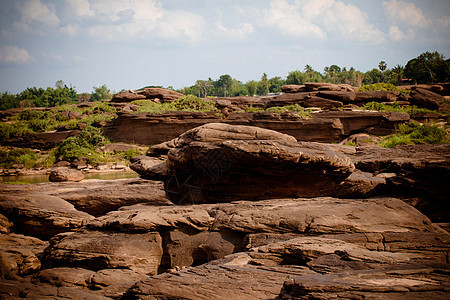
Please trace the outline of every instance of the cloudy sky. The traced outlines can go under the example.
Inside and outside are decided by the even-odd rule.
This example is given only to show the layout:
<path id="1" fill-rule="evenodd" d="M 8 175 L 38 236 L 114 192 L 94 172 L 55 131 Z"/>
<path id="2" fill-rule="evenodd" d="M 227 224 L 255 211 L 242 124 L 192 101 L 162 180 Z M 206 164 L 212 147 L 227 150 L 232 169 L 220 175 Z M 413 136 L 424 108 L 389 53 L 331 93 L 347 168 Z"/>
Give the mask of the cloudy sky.
<path id="1" fill-rule="evenodd" d="M 176 88 L 193 85 L 197 79 L 217 79 L 220 75 L 228 74 L 243 82 L 260 79 L 264 71 L 270 77 L 278 76 L 285 77 L 292 70 L 303 70 L 306 63 L 322 73 L 324 67 L 334 64 L 363 71 L 371 70 L 383 59 L 390 68 L 398 64 L 404 65 L 411 59 L 426 51 L 437 51 L 450 58 L 450 0 L 239 0 L 6 0 L 0 0 L 0 91 L 16 93 L 33 86 L 40 87 L 54 86 L 56 81 L 63 80 L 67 85 L 71 84 L 80 92 L 91 92 L 93 87 L 105 84 L 112 90 L 135 89 L 148 85 L 172 86 Z"/>

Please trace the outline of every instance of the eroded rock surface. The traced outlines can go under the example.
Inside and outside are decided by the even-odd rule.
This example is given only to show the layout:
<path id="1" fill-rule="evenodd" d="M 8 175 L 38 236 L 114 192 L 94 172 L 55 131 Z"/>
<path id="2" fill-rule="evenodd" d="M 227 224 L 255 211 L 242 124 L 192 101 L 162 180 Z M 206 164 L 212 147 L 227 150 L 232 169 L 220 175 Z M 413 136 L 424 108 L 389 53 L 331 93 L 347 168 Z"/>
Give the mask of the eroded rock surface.
<path id="1" fill-rule="evenodd" d="M 297 143 L 294 137 L 257 127 L 243 126 L 232 126 L 220 123 L 207 124 L 186 132 L 178 138 L 149 150 L 148 154 L 164 154 L 164 149 L 167 149 L 168 160 L 159 177 L 157 173 L 161 165 L 150 165 L 148 170 L 143 170 L 142 163 L 136 162 L 130 167 L 153 180 L 152 173 L 156 174 L 158 179 L 164 176 L 171 175 L 170 179 L 165 180 L 165 188 L 168 199 L 177 204 L 182 203 L 224 202 L 233 200 L 248 199 L 257 200 L 284 197 L 307 196 L 318 196 L 325 195 L 354 171 L 354 166 L 346 156 L 339 154 L 320 144 L 303 142 Z"/>

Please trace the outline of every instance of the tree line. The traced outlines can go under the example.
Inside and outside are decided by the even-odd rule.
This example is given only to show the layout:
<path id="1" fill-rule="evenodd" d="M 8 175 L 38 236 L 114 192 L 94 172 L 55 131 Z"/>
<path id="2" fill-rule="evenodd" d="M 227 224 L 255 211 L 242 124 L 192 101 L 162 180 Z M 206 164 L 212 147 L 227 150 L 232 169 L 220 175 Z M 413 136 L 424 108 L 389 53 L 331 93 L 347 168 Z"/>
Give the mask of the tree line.
<path id="1" fill-rule="evenodd" d="M 244 83 L 226 74 L 221 76 L 217 79 L 197 80 L 194 85 L 177 90 L 186 95 L 192 94 L 201 97 L 219 97 L 265 95 L 271 93 L 280 93 L 282 85 L 293 84 L 301 85 L 307 82 L 325 82 L 337 84 L 347 84 L 357 87 L 377 83 L 388 83 L 396 85 L 404 84 L 439 83 L 450 82 L 450 59 L 445 59 L 444 55 L 436 52 L 426 52 L 413 59 L 409 60 L 405 66 L 399 65 L 389 68 L 385 61 L 380 61 L 378 66 L 369 71 L 364 73 L 356 70 L 352 67 L 348 69 L 337 65 L 326 66 L 322 72 L 313 69 L 310 65 L 306 65 L 303 70 L 290 71 L 285 78 L 277 76 L 271 78 L 264 72 L 259 80 L 251 80 Z M 0 93 L 0 110 L 4 110 L 19 107 L 51 107 L 71 103 L 97 101 L 111 98 L 111 93 L 107 86 L 93 87 L 93 92 L 78 94 L 72 86 L 68 87 L 63 81 L 57 81 L 54 88 L 50 87 L 46 89 L 33 87 L 15 95 L 7 92 Z"/>
<path id="2" fill-rule="evenodd" d="M 397 65 L 389 69 L 385 61 L 381 61 L 376 68 L 364 73 L 356 70 L 352 67 L 348 69 L 337 65 L 333 65 L 325 67 L 322 73 L 313 69 L 310 65 L 306 65 L 303 70 L 297 70 L 289 72 L 286 78 L 277 77 L 269 78 L 265 72 L 259 81 L 251 80 L 243 83 L 227 74 L 221 76 L 216 81 L 210 78 L 207 80 L 199 80 L 193 85 L 177 91 L 186 94 L 191 94 L 201 97 L 219 97 L 252 95 L 265 95 L 269 93 L 277 93 L 281 92 L 281 86 L 289 84 L 294 84 L 301 85 L 307 82 L 324 82 L 338 84 L 348 84 L 357 87 L 378 83 L 388 83 L 396 85 L 406 84 L 438 83 L 450 82 L 450 59 L 445 59 L 444 55 L 434 52 L 426 52 L 407 62 L 406 66 Z"/>
<path id="3" fill-rule="evenodd" d="M 21 107 L 52 107 L 65 104 L 98 101 L 109 99 L 111 98 L 111 93 L 107 86 L 103 85 L 99 87 L 93 87 L 93 91 L 90 93 L 82 93 L 78 94 L 75 89 L 71 86 L 68 87 L 61 79 L 55 83 L 55 88 L 49 87 L 45 89 L 36 87 L 28 88 L 17 94 L 13 94 L 6 92 L 2 92 L 0 95 L 0 110 L 4 110 Z"/>

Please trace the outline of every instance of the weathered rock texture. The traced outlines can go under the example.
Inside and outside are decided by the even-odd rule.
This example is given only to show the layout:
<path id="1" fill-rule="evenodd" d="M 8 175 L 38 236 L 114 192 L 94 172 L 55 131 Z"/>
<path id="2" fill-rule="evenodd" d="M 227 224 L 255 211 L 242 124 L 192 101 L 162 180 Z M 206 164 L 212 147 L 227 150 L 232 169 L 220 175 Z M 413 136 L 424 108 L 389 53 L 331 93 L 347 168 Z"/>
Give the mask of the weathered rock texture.
<path id="1" fill-rule="evenodd" d="M 160 88 L 146 88 L 136 91 L 129 91 L 121 92 L 116 94 L 112 97 L 111 102 L 130 102 L 136 100 L 141 100 L 145 99 L 154 100 L 162 102 L 169 102 L 174 100 L 186 96 L 182 94 L 171 90 Z"/>
<path id="2" fill-rule="evenodd" d="M 165 188 L 168 199 L 178 204 L 213 202 L 224 202 L 232 200 L 251 199 L 257 200 L 284 197 L 309 196 L 319 196 L 328 194 L 354 170 L 354 166 L 348 158 L 331 150 L 323 145 L 305 142 L 297 143 L 294 137 L 282 134 L 277 132 L 256 127 L 242 126 L 232 126 L 220 123 L 204 125 L 186 132 L 176 139 L 164 144 L 167 148 L 168 159 L 162 174 L 157 174 L 158 178 L 169 175 L 170 178 L 165 180 Z M 151 170 L 141 173 L 151 179 L 151 171 L 161 170 L 159 164 L 148 168 Z M 135 162 L 139 167 L 130 166 L 137 171 L 141 171 L 143 163 Z M 161 146 L 156 146 L 156 152 L 160 152 Z"/>
<path id="3" fill-rule="evenodd" d="M 59 168 L 52 170 L 50 174 L 49 175 L 49 181 L 54 182 L 74 181 L 76 182 L 80 181 L 84 179 L 84 176 L 82 172 L 74 169 L 64 168 Z"/>
<path id="4" fill-rule="evenodd" d="M 353 134 L 365 132 L 377 135 L 386 135 L 394 132 L 395 125 L 409 120 L 409 116 L 405 114 L 382 112 L 356 111 L 339 111 L 325 112 L 311 113 L 312 118 L 303 118 L 294 113 L 278 113 L 268 112 L 246 113 L 230 113 L 227 119 L 219 118 L 213 113 L 197 113 L 175 112 L 158 115 L 136 114 L 122 114 L 117 118 L 108 123 L 104 129 L 105 133 L 111 140 L 125 142 L 132 142 L 147 145 L 157 144 L 175 138 L 186 131 L 208 123 L 225 123 L 231 125 L 243 125 L 254 126 L 273 130 L 294 136 L 299 141 L 334 142 L 340 141 Z"/>

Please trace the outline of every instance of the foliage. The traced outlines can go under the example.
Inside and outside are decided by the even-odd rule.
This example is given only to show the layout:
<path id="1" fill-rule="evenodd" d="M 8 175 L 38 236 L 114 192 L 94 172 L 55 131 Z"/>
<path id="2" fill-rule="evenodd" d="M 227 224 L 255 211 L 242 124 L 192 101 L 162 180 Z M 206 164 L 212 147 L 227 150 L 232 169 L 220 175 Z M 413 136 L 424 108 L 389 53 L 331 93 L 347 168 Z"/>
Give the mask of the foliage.
<path id="1" fill-rule="evenodd" d="M 0 149 L 0 168 L 11 168 L 12 165 L 17 164 L 23 164 L 25 168 L 33 168 L 36 164 L 38 157 L 32 150 L 25 148 L 17 148 L 9 150 L 4 150 Z"/>
<path id="2" fill-rule="evenodd" d="M 442 128 L 436 125 L 426 124 L 421 125 L 417 123 L 411 122 L 409 123 L 401 124 L 397 126 L 396 134 L 383 138 L 381 142 L 380 141 L 380 146 L 390 148 L 399 145 L 426 143 L 431 144 L 437 144 L 448 143 L 450 140 L 446 131 Z"/>
<path id="3" fill-rule="evenodd" d="M 0 141 L 3 141 L 11 138 L 24 136 L 33 132 L 27 125 L 25 122 L 6 123 L 2 122 L 1 124 L 0 122 Z"/>
<path id="4" fill-rule="evenodd" d="M 129 149 L 123 153 L 123 158 L 129 161 L 130 161 L 132 157 L 137 156 L 143 155 L 144 153 L 144 151 L 139 149 Z"/>
<path id="5" fill-rule="evenodd" d="M 202 99 L 192 95 L 187 95 L 187 96 L 177 99 L 171 102 L 159 103 L 149 100 L 137 100 L 130 102 L 133 104 L 138 105 L 137 113 L 141 113 L 145 112 L 153 114 L 160 114 L 165 113 L 171 111 L 202 111 L 207 112 L 212 111 L 216 111 L 215 102 L 208 100 Z"/>
<path id="6" fill-rule="evenodd" d="M 217 110 L 215 106 L 215 102 L 214 102 L 210 100 L 205 100 L 192 95 L 187 95 L 187 96 L 174 100 L 172 103 L 176 110 L 183 111 L 213 111 Z"/>
<path id="7" fill-rule="evenodd" d="M 105 84 L 99 87 L 93 87 L 94 90 L 91 95 L 90 99 L 93 101 L 97 101 L 106 100 L 111 98 L 111 93 L 110 91 Z"/>
<path id="8" fill-rule="evenodd" d="M 360 91 L 397 91 L 403 94 L 409 94 L 410 92 L 410 90 L 400 89 L 390 83 L 374 83 L 376 84 L 364 85 L 357 90 Z"/>
<path id="9" fill-rule="evenodd" d="M 431 110 L 423 108 L 420 108 L 416 106 L 401 106 L 394 102 L 392 105 L 386 105 L 382 103 L 376 102 L 368 102 L 361 107 L 361 109 L 370 110 L 382 111 L 393 112 L 407 113 L 411 115 L 417 114 L 420 113 L 436 113 L 436 111 Z"/>
<path id="10" fill-rule="evenodd" d="M 267 109 L 266 111 L 279 113 L 288 112 L 295 112 L 300 116 L 307 118 L 310 118 L 311 116 L 304 108 L 297 104 L 290 104 L 292 105 L 278 106 L 272 107 Z"/>
<path id="11" fill-rule="evenodd" d="M 56 157 L 63 160 L 71 160 L 78 157 L 87 157 L 90 164 L 96 166 L 100 161 L 104 161 L 102 155 L 96 151 L 96 148 L 104 145 L 109 142 L 107 138 L 102 134 L 102 129 L 91 126 L 87 126 L 86 128 L 82 130 L 78 136 L 74 137 L 70 137 L 65 140 L 61 143 L 57 149 L 56 153 Z"/>
<path id="12" fill-rule="evenodd" d="M 408 78 L 412 79 L 415 83 L 433 83 L 446 82 L 450 81 L 450 61 L 448 58 L 446 61 L 444 56 L 436 51 L 431 53 L 427 52 L 423 53 L 416 58 L 409 60 L 404 69 L 404 75 Z"/>

